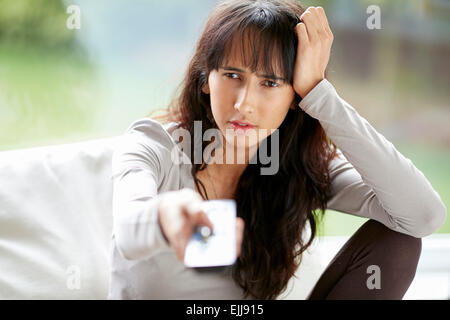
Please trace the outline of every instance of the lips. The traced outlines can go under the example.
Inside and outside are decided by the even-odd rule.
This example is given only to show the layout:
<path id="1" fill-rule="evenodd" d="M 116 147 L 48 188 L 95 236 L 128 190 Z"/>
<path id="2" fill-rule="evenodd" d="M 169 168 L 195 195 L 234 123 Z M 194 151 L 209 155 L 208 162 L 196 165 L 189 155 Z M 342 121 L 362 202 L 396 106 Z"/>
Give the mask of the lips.
<path id="1" fill-rule="evenodd" d="M 255 126 L 247 122 L 241 121 L 231 121 L 229 122 L 235 126 L 245 128 L 254 128 Z"/>
<path id="2" fill-rule="evenodd" d="M 235 121 L 230 121 L 230 125 L 233 130 L 237 133 L 241 132 L 245 132 L 244 133 L 251 129 L 253 129 L 256 127 L 253 125 L 249 124 L 245 122 Z"/>

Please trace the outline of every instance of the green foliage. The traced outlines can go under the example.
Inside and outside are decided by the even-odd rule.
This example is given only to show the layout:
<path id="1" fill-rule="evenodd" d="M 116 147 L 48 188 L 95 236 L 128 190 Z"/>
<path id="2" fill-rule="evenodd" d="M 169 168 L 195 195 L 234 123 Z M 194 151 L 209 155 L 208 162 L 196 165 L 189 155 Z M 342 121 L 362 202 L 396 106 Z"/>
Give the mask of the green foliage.
<path id="1" fill-rule="evenodd" d="M 103 111 L 98 101 L 101 93 L 96 72 L 91 63 L 82 57 L 58 50 L 50 50 L 22 45 L 0 44 L 0 151 L 11 149 L 66 142 L 70 140 L 78 140 L 90 134 L 99 113 Z"/>
<path id="2" fill-rule="evenodd" d="M 52 0 L 51 1 L 45 0 L 0 0 L 0 42 L 4 42 L 25 43 L 29 46 L 36 46 L 53 48 L 58 47 L 72 47 L 75 43 L 74 32 L 66 28 L 66 21 L 68 17 L 65 6 L 62 1 Z"/>

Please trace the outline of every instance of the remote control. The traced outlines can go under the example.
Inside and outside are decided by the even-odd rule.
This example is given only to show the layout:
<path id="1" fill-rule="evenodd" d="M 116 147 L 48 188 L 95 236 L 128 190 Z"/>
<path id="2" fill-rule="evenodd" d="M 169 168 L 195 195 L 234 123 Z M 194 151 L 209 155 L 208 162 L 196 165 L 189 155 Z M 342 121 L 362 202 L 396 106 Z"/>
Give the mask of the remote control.
<path id="1" fill-rule="evenodd" d="M 213 226 L 212 232 L 207 226 L 201 226 L 197 227 L 188 243 L 185 253 L 184 264 L 189 267 L 211 267 L 232 265 L 236 259 L 236 201 L 228 198 L 223 200 L 208 200 L 202 202 L 202 208 L 206 213 Z"/>

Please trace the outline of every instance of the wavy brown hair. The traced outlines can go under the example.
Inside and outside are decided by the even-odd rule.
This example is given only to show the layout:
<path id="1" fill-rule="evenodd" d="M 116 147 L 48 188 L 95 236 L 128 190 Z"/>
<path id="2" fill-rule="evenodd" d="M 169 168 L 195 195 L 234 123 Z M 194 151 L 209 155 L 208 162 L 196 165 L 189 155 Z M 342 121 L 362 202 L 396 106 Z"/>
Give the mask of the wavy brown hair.
<path id="1" fill-rule="evenodd" d="M 232 268 L 233 279 L 244 290 L 244 296 L 259 299 L 276 299 L 287 287 L 288 282 L 295 273 L 301 261 L 302 253 L 311 245 L 326 209 L 330 186 L 329 163 L 336 155 L 336 146 L 326 135 L 318 120 L 310 116 L 299 108 L 290 109 L 278 130 L 279 138 L 279 171 L 273 175 L 260 175 L 261 162 L 249 163 L 239 179 L 234 198 L 237 204 L 237 215 L 245 220 L 244 237 L 240 255 Z M 211 14 L 202 33 L 181 85 L 181 91 L 165 111 L 165 115 L 152 117 L 153 111 L 149 116 L 162 122 L 176 121 L 193 136 L 195 119 L 201 121 L 203 133 L 209 128 L 217 128 L 212 115 L 209 95 L 202 92 L 201 88 L 207 82 L 209 73 L 218 69 L 229 56 L 232 42 L 235 38 L 251 50 L 241 50 L 242 61 L 252 72 L 263 71 L 270 75 L 275 70 L 281 70 L 284 77 L 292 86 L 297 44 L 297 37 L 294 29 L 305 9 L 294 0 L 236 0 L 221 2 Z M 204 186 L 196 176 L 197 172 L 206 168 L 206 163 L 192 165 L 192 175 L 196 185 L 202 185 L 204 198 L 208 199 Z M 302 236 L 308 221 L 311 228 L 310 238 L 306 242 Z M 302 98 L 296 94 L 293 103 L 298 105 Z M 272 135 L 264 139 L 263 143 L 270 144 Z M 202 141 L 202 152 L 209 143 Z M 191 147 L 194 153 L 194 143 Z"/>

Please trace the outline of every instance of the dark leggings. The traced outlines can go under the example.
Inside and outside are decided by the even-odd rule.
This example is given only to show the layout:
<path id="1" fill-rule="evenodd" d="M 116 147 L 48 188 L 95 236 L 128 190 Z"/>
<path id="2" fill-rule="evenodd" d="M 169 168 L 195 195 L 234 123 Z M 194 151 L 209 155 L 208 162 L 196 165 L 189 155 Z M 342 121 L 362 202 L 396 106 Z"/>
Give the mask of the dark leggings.
<path id="1" fill-rule="evenodd" d="M 321 276 L 307 299 L 309 300 L 336 299 L 402 299 L 414 278 L 422 248 L 422 239 L 414 237 L 391 230 L 381 223 L 374 220 L 369 220 L 360 227 L 345 244 L 332 260 Z M 380 281 L 376 280 L 377 274 Z"/>

